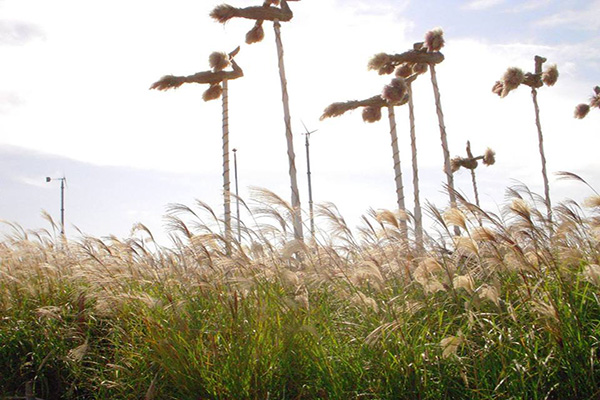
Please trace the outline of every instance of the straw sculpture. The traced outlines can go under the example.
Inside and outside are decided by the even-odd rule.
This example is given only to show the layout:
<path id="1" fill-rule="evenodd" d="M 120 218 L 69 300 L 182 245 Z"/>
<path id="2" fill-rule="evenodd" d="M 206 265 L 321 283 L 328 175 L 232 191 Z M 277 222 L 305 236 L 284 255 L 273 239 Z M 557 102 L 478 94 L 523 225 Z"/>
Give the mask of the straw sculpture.
<path id="1" fill-rule="evenodd" d="M 209 88 L 203 93 L 204 102 L 216 99 L 222 96 L 222 101 L 223 107 L 222 116 L 223 144 L 222 148 L 223 154 L 223 182 L 224 204 L 224 217 L 226 244 L 226 250 L 227 254 L 231 254 L 231 227 L 230 186 L 229 147 L 228 80 L 236 79 L 243 76 L 243 71 L 234 60 L 235 55 L 239 52 L 240 48 L 238 47 L 228 54 L 217 52 L 213 52 L 209 57 L 209 64 L 212 70 L 198 73 L 184 77 L 169 75 L 165 76 L 151 85 L 150 89 L 155 89 L 163 91 L 170 89 L 175 89 L 186 83 L 191 83 L 210 84 Z M 233 71 L 225 71 L 223 70 L 231 65 Z"/>
<path id="2" fill-rule="evenodd" d="M 289 108 L 289 99 L 283 59 L 283 48 L 280 29 L 280 21 L 288 22 L 293 18 L 293 14 L 286 1 L 300 1 L 298 0 L 266 0 L 262 6 L 255 7 L 237 8 L 227 5 L 219 5 L 209 14 L 212 18 L 221 23 L 225 23 L 234 18 L 244 18 L 256 21 L 254 27 L 246 34 L 246 44 L 255 43 L 263 39 L 264 35 L 262 24 L 264 20 L 273 21 L 278 55 L 279 72 L 282 90 L 282 100 L 284 111 L 284 121 L 286 129 L 286 138 L 292 196 L 292 206 L 294 210 L 293 220 L 295 240 L 303 240 L 303 231 L 301 213 L 301 206 L 296 174 L 295 157 L 293 145 L 293 134 L 291 128 L 291 118 Z"/>
<path id="3" fill-rule="evenodd" d="M 392 55 L 384 53 L 377 54 L 369 61 L 368 68 L 377 71 L 381 75 L 396 72 L 396 76 L 405 76 L 411 74 L 421 74 L 430 70 L 439 125 L 444 161 L 444 171 L 448 181 L 450 203 L 452 208 L 456 208 L 456 200 L 453 177 L 450 164 L 450 154 L 448 148 L 446 129 L 441 104 L 441 100 L 435 67 L 435 65 L 443 62 L 444 56 L 440 51 L 445 43 L 443 32 L 439 27 L 425 33 L 424 42 L 415 43 L 412 50 L 399 54 Z M 413 174 L 419 173 L 416 164 L 416 140 L 414 136 L 414 113 L 411 99 L 409 106 L 409 112 L 411 116 L 411 142 L 413 153 Z M 419 222 L 415 214 L 416 226 L 419 230 L 418 234 L 422 234 L 420 203 L 417 202 L 418 186 L 415 186 L 415 212 L 419 206 L 418 215 Z M 413 175 L 413 182 L 418 185 L 418 176 Z M 459 228 L 455 227 L 455 234 L 460 234 Z M 409 86 L 409 90 L 412 98 L 412 90 Z"/>
<path id="4" fill-rule="evenodd" d="M 473 156 L 470 145 L 470 141 L 467 141 L 466 151 L 468 156 L 465 158 L 458 156 L 451 160 L 451 169 L 453 173 L 457 172 L 460 168 L 464 168 L 470 170 L 476 203 L 477 206 L 480 206 L 475 171 L 478 165 L 478 161 L 482 161 L 484 165 L 489 166 L 495 164 L 495 152 L 489 148 L 485 151 L 483 155 L 477 156 Z"/>
<path id="5" fill-rule="evenodd" d="M 595 86 L 593 90 L 594 90 L 594 95 L 590 99 L 589 104 L 582 103 L 576 106 L 574 114 L 574 118 L 581 119 L 585 118 L 591 109 L 592 108 L 600 108 L 600 86 Z"/>
<path id="6" fill-rule="evenodd" d="M 410 97 L 409 92 L 409 85 L 416 77 L 416 73 L 406 78 L 399 76 L 395 78 L 387 85 L 383 89 L 382 94 L 374 96 L 364 100 L 356 100 L 334 103 L 326 107 L 320 119 L 321 120 L 328 118 L 341 116 L 345 113 L 363 107 L 362 117 L 365 122 L 372 123 L 380 120 L 382 115 L 381 109 L 387 106 L 390 126 L 391 143 L 393 154 L 397 202 L 400 212 L 406 213 L 405 205 L 400 156 L 398 147 L 397 130 L 394 107 L 403 105 L 409 102 Z M 400 224 L 402 233 L 407 244 L 408 242 L 408 232 L 407 223 L 405 218 L 401 218 Z"/>
<path id="7" fill-rule="evenodd" d="M 542 71 L 543 64 L 547 61 L 546 58 L 539 56 L 534 56 L 535 67 L 534 72 L 524 73 L 521 69 L 514 67 L 509 68 L 500 80 L 495 83 L 492 88 L 492 92 L 503 98 L 507 96 L 511 91 L 517 88 L 521 85 L 525 85 L 531 88 L 532 97 L 534 105 L 534 109 L 539 142 L 539 149 L 542 166 L 542 172 L 545 195 L 545 201 L 547 209 L 548 221 L 551 228 L 552 216 L 552 209 L 550 196 L 549 185 L 546 168 L 546 158 L 543 143 L 543 136 L 540 118 L 539 107 L 537 99 L 537 90 L 543 86 L 552 86 L 557 82 L 559 75 L 558 69 L 556 65 L 551 65 Z"/>

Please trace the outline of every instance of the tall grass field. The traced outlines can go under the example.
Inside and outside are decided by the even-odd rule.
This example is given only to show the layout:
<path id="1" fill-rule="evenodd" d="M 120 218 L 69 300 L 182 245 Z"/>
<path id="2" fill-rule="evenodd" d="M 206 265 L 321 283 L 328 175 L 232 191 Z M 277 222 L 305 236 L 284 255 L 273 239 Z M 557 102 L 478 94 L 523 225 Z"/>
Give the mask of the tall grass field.
<path id="1" fill-rule="evenodd" d="M 317 206 L 317 233 L 303 241 L 293 240 L 291 208 L 283 199 L 265 190 L 255 192 L 252 205 L 243 204 L 251 213 L 253 224 L 241 227 L 241 242 L 234 242 L 229 256 L 218 216 L 202 201 L 193 206 L 173 205 L 167 214 L 173 245 L 161 247 L 142 224 L 128 239 L 84 237 L 71 241 L 49 231 L 27 232 L 14 225 L 14 233 L 0 244 L 0 391 L 2 398 L 23 397 L 28 385 L 38 398 L 57 399 L 597 399 L 600 395 L 600 196 L 593 196 L 582 205 L 567 201 L 554 207 L 552 223 L 548 221 L 543 200 L 523 187 L 509 188 L 509 198 L 499 214 L 487 213 L 458 195 L 458 207 L 442 212 L 430 205 L 428 211 L 438 227 L 427 234 L 425 249 L 420 251 L 401 233 L 399 216 L 389 211 L 370 211 L 357 231 L 351 231 L 332 204 Z"/>

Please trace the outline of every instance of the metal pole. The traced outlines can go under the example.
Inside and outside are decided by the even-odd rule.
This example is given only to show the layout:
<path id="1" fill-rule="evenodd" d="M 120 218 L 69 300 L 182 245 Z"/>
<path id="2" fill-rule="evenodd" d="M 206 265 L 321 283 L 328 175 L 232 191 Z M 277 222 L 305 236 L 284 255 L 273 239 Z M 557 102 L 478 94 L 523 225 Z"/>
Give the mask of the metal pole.
<path id="1" fill-rule="evenodd" d="M 65 236 L 64 213 L 65 209 L 64 208 L 64 192 L 65 186 L 64 181 L 65 183 L 65 178 L 63 177 L 64 178 L 60 178 L 61 182 L 61 235 Z"/>
<path id="2" fill-rule="evenodd" d="M 238 230 L 238 242 L 241 242 L 241 229 L 240 212 L 239 195 L 238 178 L 237 155 L 237 149 L 235 148 L 232 150 L 234 154 L 234 178 L 235 182 L 236 204 L 236 211 Z"/>
<path id="3" fill-rule="evenodd" d="M 309 202 L 310 224 L 311 231 L 311 235 L 314 239 L 315 230 L 314 225 L 314 214 L 313 207 L 312 188 L 311 176 L 310 161 L 310 152 L 309 148 L 310 146 L 309 139 L 311 132 L 306 132 L 305 138 L 305 142 L 307 158 L 307 170 L 308 182 Z"/>

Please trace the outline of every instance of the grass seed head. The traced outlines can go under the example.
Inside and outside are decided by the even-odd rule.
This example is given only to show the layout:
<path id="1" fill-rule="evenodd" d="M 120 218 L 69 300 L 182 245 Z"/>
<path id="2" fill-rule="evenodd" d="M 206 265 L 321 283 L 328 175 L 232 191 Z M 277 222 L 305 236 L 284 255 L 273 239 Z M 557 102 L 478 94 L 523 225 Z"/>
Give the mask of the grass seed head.
<path id="1" fill-rule="evenodd" d="M 590 264 L 585 267 L 582 272 L 582 275 L 584 279 L 598 287 L 600 287 L 600 266 L 596 264 Z"/>
<path id="2" fill-rule="evenodd" d="M 212 52 L 209 57 L 209 64 L 213 71 L 221 71 L 228 67 L 230 63 L 228 55 L 222 52 Z"/>
<path id="3" fill-rule="evenodd" d="M 590 197 L 589 197 L 584 200 L 584 206 L 588 208 L 600 208 L 600 195 L 595 195 Z"/>
<path id="4" fill-rule="evenodd" d="M 590 106 L 587 104 L 582 103 L 582 104 L 577 105 L 574 112 L 574 117 L 577 119 L 582 119 L 586 117 L 590 110 Z"/>
<path id="5" fill-rule="evenodd" d="M 381 108 L 373 106 L 368 106 L 363 108 L 362 115 L 363 121 L 370 123 L 372 123 L 376 122 L 380 120 L 382 116 Z"/>
<path id="6" fill-rule="evenodd" d="M 432 52 L 441 50 L 445 45 L 445 41 L 443 35 L 443 30 L 440 28 L 436 28 L 426 32 L 425 37 L 424 44 L 428 51 Z"/>
<path id="7" fill-rule="evenodd" d="M 463 212 L 456 208 L 449 208 L 443 215 L 444 222 L 449 225 L 454 225 L 466 230 L 466 218 Z"/>
<path id="8" fill-rule="evenodd" d="M 453 287 L 456 289 L 463 289 L 467 291 L 469 293 L 473 293 L 474 291 L 474 283 L 472 277 L 468 275 L 458 275 L 454 277 L 453 282 Z"/>
<path id="9" fill-rule="evenodd" d="M 542 77 L 542 81 L 548 86 L 552 86 L 557 82 L 559 75 L 558 69 L 556 64 L 554 64 L 550 66 L 543 72 Z"/>

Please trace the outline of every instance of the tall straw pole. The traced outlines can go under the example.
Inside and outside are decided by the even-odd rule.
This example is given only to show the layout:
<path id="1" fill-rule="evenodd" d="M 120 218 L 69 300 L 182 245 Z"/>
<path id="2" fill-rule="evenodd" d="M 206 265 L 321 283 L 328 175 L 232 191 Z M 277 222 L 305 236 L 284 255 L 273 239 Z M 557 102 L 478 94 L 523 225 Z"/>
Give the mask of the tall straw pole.
<path id="1" fill-rule="evenodd" d="M 407 81 L 409 114 L 411 147 L 412 155 L 413 184 L 414 198 L 414 208 L 415 230 L 415 237 L 417 248 L 421 251 L 423 248 L 423 238 L 422 215 L 420 200 L 419 180 L 418 171 L 416 136 L 414 109 L 412 90 L 412 83 Z"/>
<path id="2" fill-rule="evenodd" d="M 479 208 L 480 205 L 478 191 L 476 180 L 475 169 L 473 168 L 474 169 L 470 169 L 471 174 L 472 182 L 476 204 Z M 467 157 L 470 159 L 474 159 L 473 152 L 472 154 L 471 148 L 470 141 L 467 141 L 467 148 L 466 146 Z"/>
<path id="3" fill-rule="evenodd" d="M 405 212 L 406 210 L 403 184 L 400 157 L 397 134 L 397 127 L 395 118 L 394 105 L 388 105 L 388 113 L 390 126 L 391 142 L 393 153 L 393 157 L 397 199 L 397 203 L 400 211 Z M 406 218 L 405 216 L 401 216 L 400 221 L 401 233 L 406 243 L 408 243 L 408 232 Z"/>
<path id="4" fill-rule="evenodd" d="M 222 147 L 223 153 L 223 184 L 224 206 L 225 239 L 226 241 L 226 251 L 227 255 L 231 255 L 231 219 L 230 196 L 230 178 L 229 155 L 229 145 L 228 102 L 228 82 L 226 78 L 222 82 L 223 93 L 222 94 L 223 116 L 222 124 L 223 136 L 223 143 Z"/>
<path id="5" fill-rule="evenodd" d="M 441 105 L 441 98 L 434 64 L 429 64 L 433 88 L 440 131 L 441 141 L 444 159 L 444 169 L 447 179 L 448 188 L 451 208 L 456 208 L 457 205 L 454 190 L 454 183 L 452 171 L 451 172 L 450 156 L 447 139 L 446 129 L 444 121 L 444 117 Z M 460 235 L 460 229 L 455 226 L 454 231 L 456 235 Z"/>
<path id="6" fill-rule="evenodd" d="M 297 181 L 297 175 L 295 163 L 295 155 L 293 145 L 293 136 L 291 126 L 291 120 L 289 108 L 289 99 L 287 89 L 287 83 L 283 58 L 284 54 L 281 38 L 280 25 L 279 21 L 275 19 L 274 26 L 278 56 L 279 68 L 282 91 L 282 100 L 284 112 L 284 120 L 286 131 L 286 137 L 288 153 L 289 169 L 292 196 L 291 196 L 293 211 L 293 219 L 294 237 L 298 240 L 303 240 L 303 232 L 301 214 L 301 206 Z"/>
<path id="7" fill-rule="evenodd" d="M 545 201 L 547 209 L 547 214 L 549 223 L 552 224 L 552 210 L 550 196 L 549 185 L 549 181 L 547 176 L 546 163 L 546 159 L 544 150 L 543 137 L 540 119 L 540 113 L 538 104 L 537 99 L 537 92 L 536 88 L 532 88 L 532 98 L 533 100 L 535 113 L 537 130 L 538 130 L 539 148 L 542 166 L 542 172 L 544 185 L 545 197 Z"/>
<path id="8" fill-rule="evenodd" d="M 238 177 L 237 154 L 237 148 L 232 149 L 234 156 L 234 177 L 235 183 L 236 205 L 236 213 L 238 232 L 238 243 L 241 243 L 241 231 L 240 208 L 239 190 L 238 181 Z"/>

